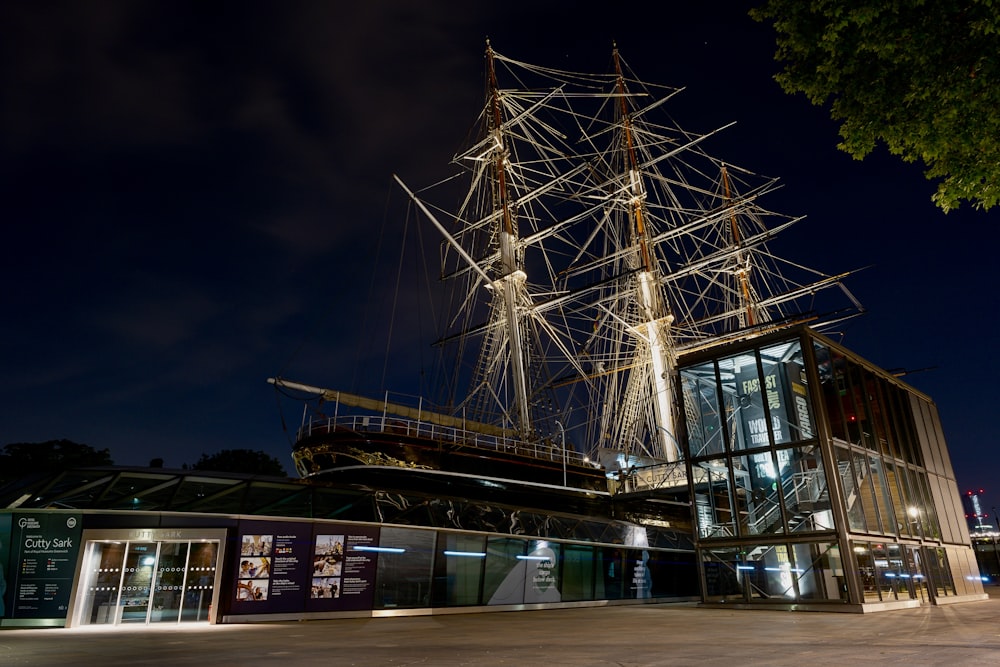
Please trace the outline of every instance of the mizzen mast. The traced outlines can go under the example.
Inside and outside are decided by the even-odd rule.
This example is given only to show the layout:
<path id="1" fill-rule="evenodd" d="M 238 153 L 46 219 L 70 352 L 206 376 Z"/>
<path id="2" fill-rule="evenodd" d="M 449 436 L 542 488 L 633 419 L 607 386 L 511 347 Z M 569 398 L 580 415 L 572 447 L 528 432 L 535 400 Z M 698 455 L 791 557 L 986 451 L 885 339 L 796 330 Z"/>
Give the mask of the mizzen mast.
<path id="1" fill-rule="evenodd" d="M 745 317 L 739 317 L 741 327 L 756 327 L 755 305 L 752 297 L 749 278 L 750 266 L 748 259 L 744 257 L 740 229 L 732 199 L 730 181 L 727 168 L 724 164 L 721 168 L 721 176 L 723 187 L 724 203 L 729 212 L 731 241 L 732 245 L 736 250 L 733 272 L 738 282 L 738 292 L 740 300 L 740 306 L 739 310 Z"/>

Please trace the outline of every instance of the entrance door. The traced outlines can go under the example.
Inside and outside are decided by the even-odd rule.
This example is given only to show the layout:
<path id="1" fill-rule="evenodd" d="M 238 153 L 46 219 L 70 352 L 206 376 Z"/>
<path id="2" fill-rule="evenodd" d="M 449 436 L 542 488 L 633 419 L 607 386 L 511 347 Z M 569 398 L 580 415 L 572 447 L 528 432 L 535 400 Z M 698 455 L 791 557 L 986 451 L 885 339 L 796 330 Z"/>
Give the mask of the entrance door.
<path id="1" fill-rule="evenodd" d="M 929 589 L 927 577 L 924 572 L 921 548 L 907 546 L 905 552 L 912 590 L 911 596 L 920 600 L 921 604 L 926 604 L 932 601 Z"/>
<path id="2" fill-rule="evenodd" d="M 189 621 L 207 621 L 213 596 L 219 549 L 218 540 L 182 541 L 142 541 L 126 542 L 102 540 L 87 542 L 85 547 L 84 582 L 78 593 L 79 614 L 74 614 L 82 625 L 103 624 L 175 623 Z"/>
<path id="3" fill-rule="evenodd" d="M 149 612 L 152 582 L 156 566 L 158 544 L 154 542 L 147 543 L 130 543 L 125 557 L 119 605 L 121 609 L 118 619 L 119 623 L 146 623 Z"/>

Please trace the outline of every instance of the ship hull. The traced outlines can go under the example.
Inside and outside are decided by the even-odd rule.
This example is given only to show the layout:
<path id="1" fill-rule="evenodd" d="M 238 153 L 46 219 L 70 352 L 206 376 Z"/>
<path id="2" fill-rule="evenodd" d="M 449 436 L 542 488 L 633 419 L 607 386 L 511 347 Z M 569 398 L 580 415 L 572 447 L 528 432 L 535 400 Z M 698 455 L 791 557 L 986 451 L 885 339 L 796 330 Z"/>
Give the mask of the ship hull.
<path id="1" fill-rule="evenodd" d="M 382 477 L 394 471 L 401 473 L 422 471 L 444 473 L 473 480 L 485 480 L 498 485 L 526 487 L 532 486 L 559 487 L 579 491 L 608 492 L 608 485 L 604 470 L 591 465 L 580 466 L 554 447 L 548 457 L 538 457 L 537 447 L 533 448 L 533 455 L 522 453 L 513 445 L 500 449 L 486 449 L 466 442 L 438 440 L 432 438 L 383 431 L 373 432 L 337 428 L 323 432 L 314 431 L 296 443 L 292 453 L 298 471 L 303 477 L 330 476 L 343 469 L 362 470 L 366 467 L 380 468 Z"/>

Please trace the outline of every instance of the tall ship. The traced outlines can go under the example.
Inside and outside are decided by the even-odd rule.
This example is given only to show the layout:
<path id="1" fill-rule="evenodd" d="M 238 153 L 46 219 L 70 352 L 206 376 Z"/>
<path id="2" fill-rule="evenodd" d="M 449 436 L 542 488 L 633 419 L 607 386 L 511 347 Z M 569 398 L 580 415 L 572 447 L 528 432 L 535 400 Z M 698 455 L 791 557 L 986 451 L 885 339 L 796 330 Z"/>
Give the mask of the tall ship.
<path id="1" fill-rule="evenodd" d="M 828 275 L 780 258 L 768 248 L 777 234 L 802 220 L 765 209 L 766 196 L 778 187 L 778 182 L 712 157 L 705 148 L 724 127 L 700 135 L 680 128 L 667 114 L 668 102 L 681 90 L 642 82 L 615 47 L 607 73 L 588 74 L 532 65 L 503 56 L 486 43 L 485 94 L 474 142 L 453 157 L 455 176 L 440 189 L 456 206 L 437 201 L 434 188 L 416 192 L 398 176 L 395 180 L 411 201 L 411 212 L 440 235 L 440 278 L 447 289 L 441 337 L 436 344 L 444 363 L 440 395 L 404 401 L 391 395 L 365 396 L 279 377 L 268 380 L 282 393 L 304 401 L 306 408 L 292 448 L 297 471 L 302 477 L 398 487 L 428 485 L 454 494 L 507 492 L 584 499 L 651 488 L 688 488 L 679 434 L 685 406 L 674 372 L 679 359 L 690 352 L 804 323 L 825 331 L 863 310 L 842 281 L 848 274 Z"/>

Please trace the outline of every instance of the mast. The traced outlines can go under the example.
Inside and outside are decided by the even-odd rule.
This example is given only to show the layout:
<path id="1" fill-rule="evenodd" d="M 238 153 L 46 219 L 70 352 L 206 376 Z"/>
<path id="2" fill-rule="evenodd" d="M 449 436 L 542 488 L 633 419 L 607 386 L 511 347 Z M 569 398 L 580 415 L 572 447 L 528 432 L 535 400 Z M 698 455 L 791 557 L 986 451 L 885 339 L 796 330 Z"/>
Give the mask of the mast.
<path id="1" fill-rule="evenodd" d="M 643 322 L 639 330 L 645 333 L 651 364 L 653 394 L 652 401 L 655 412 L 655 424 L 660 428 L 649 436 L 659 443 L 660 454 L 670 461 L 677 459 L 674 443 L 673 394 L 671 387 L 674 367 L 674 354 L 670 338 L 670 326 L 674 319 L 663 296 L 647 235 L 645 217 L 646 194 L 632 133 L 631 118 L 626 100 L 626 90 L 618 51 L 615 46 L 613 53 L 617 90 L 620 108 L 629 189 L 631 197 L 629 203 L 629 218 L 638 267 L 638 290 L 636 295 Z"/>
<path id="2" fill-rule="evenodd" d="M 492 163 L 493 189 L 492 193 L 494 210 L 500 213 L 498 234 L 500 255 L 499 274 L 493 284 L 495 299 L 501 301 L 507 332 L 515 406 L 518 422 L 517 427 L 523 438 L 531 433 L 531 420 L 529 412 L 526 360 L 518 309 L 520 298 L 527 277 L 523 265 L 523 252 L 519 247 L 514 207 L 510 200 L 506 176 L 506 164 L 509 156 L 505 143 L 501 111 L 500 91 L 496 79 L 493 50 L 488 41 L 486 52 L 491 122 L 489 128 L 494 142 Z"/>
<path id="3" fill-rule="evenodd" d="M 730 182 L 727 167 L 722 164 L 721 171 L 721 177 L 723 185 L 724 203 L 729 213 L 730 223 L 731 242 L 736 251 L 733 271 L 738 283 L 738 291 L 740 299 L 740 310 L 745 313 L 745 321 L 739 323 L 745 327 L 753 327 L 757 324 L 754 309 L 749 281 L 750 264 L 744 260 L 740 230 L 732 199 Z"/>

